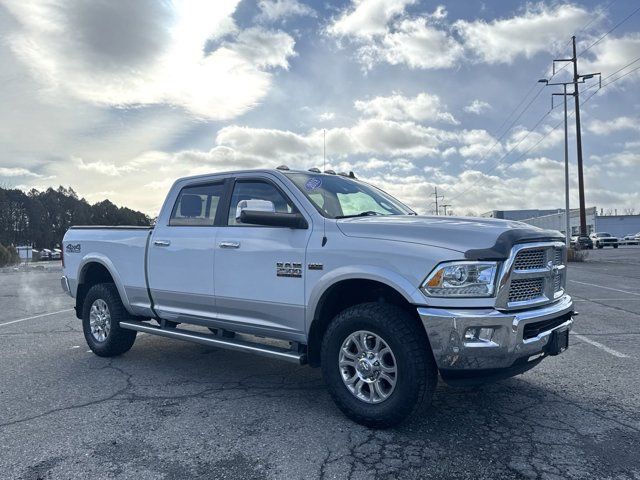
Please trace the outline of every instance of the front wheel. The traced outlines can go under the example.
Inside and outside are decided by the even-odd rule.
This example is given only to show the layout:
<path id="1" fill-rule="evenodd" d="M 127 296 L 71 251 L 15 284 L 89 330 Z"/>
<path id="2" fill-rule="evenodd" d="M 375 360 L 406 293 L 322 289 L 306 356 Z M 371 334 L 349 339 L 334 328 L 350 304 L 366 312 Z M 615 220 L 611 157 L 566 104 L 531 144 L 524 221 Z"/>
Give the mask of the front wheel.
<path id="1" fill-rule="evenodd" d="M 88 345 L 97 356 L 110 357 L 120 355 L 126 352 L 133 346 L 137 332 L 130 330 L 122 329 L 118 322 L 127 320 L 129 316 L 121 301 L 117 288 L 113 283 L 96 284 L 88 291 L 84 301 L 82 318 L 83 332 Z"/>
<path id="2" fill-rule="evenodd" d="M 615 244 L 614 243 L 613 248 L 617 249 L 619 247 L 617 246 L 619 245 Z"/>
<path id="3" fill-rule="evenodd" d="M 343 413 L 352 420 L 363 425 L 376 428 L 384 428 L 396 425 L 412 414 L 422 403 L 431 399 L 437 382 L 437 369 L 429 347 L 426 334 L 419 323 L 406 311 L 396 306 L 378 303 L 367 303 L 350 307 L 339 314 L 329 326 L 323 340 L 321 358 L 324 379 L 334 400 Z"/>

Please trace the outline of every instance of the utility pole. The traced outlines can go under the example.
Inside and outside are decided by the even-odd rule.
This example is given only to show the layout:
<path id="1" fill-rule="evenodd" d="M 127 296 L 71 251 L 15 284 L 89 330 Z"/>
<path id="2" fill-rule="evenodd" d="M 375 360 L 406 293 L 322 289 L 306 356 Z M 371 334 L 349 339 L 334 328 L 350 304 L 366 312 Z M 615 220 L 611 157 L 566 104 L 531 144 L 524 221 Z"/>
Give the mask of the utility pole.
<path id="1" fill-rule="evenodd" d="M 573 79 L 574 83 L 574 96 L 575 108 L 576 130 L 577 152 L 578 177 L 579 185 L 579 197 L 580 219 L 580 236 L 587 236 L 586 221 L 586 210 L 584 188 L 583 163 L 582 146 L 581 132 L 580 111 L 578 80 L 579 80 L 576 49 L 576 40 L 575 36 L 572 36 L 572 47 L 573 57 L 572 57 L 574 73 Z"/>
<path id="2" fill-rule="evenodd" d="M 573 94 L 575 106 L 577 153 L 578 179 L 579 195 L 580 225 L 580 237 L 587 236 L 585 196 L 581 131 L 579 92 L 579 84 L 586 80 L 598 75 L 601 87 L 601 73 L 594 73 L 583 75 L 578 74 L 576 46 L 576 38 L 572 35 L 572 57 L 567 59 L 553 59 L 553 75 L 556 75 L 556 62 L 569 62 L 573 63 L 573 81 L 567 82 L 550 83 L 544 79 L 539 81 L 549 85 L 563 85 L 564 93 L 552 95 L 563 95 L 565 106 L 564 120 L 565 126 L 565 193 L 567 234 L 567 245 L 570 245 L 570 239 L 568 231 L 570 213 L 569 209 L 568 188 L 568 144 L 566 96 Z M 573 93 L 567 94 L 565 86 L 571 83 L 574 87 Z"/>
<path id="3" fill-rule="evenodd" d="M 444 196 L 439 196 L 437 191 L 437 187 L 434 187 L 435 207 L 435 215 L 439 215 L 439 209 L 438 202 L 438 198 L 444 198 Z"/>
<path id="4" fill-rule="evenodd" d="M 565 240 L 567 247 L 570 247 L 570 238 L 571 234 L 570 225 L 569 185 L 569 170 L 568 147 L 568 126 L 567 103 L 567 95 L 573 95 L 573 93 L 567 93 L 567 85 L 574 83 L 572 82 L 566 82 L 550 83 L 545 78 L 538 81 L 548 86 L 559 85 L 563 85 L 563 93 L 552 93 L 552 103 L 551 107 L 553 111 L 554 106 L 553 99 L 555 95 L 563 96 L 564 102 L 564 152 L 565 174 Z"/>
<path id="5" fill-rule="evenodd" d="M 447 207 L 449 207 L 452 205 L 450 204 L 443 204 L 442 206 L 444 210 L 444 214 L 446 217 L 447 213 Z"/>

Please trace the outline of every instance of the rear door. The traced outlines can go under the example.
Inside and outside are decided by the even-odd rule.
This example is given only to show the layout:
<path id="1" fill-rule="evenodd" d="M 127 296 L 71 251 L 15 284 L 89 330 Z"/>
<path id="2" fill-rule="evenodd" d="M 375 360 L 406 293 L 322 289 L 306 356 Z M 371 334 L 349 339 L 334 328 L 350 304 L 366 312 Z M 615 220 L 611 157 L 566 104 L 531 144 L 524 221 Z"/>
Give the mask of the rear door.
<path id="1" fill-rule="evenodd" d="M 231 323 L 231 327 L 240 331 L 244 328 L 283 338 L 297 339 L 305 332 L 304 316 L 305 312 L 304 292 L 306 248 L 311 231 L 311 218 L 292 201 L 292 197 L 284 184 L 269 176 L 247 175 L 236 178 L 226 213 L 226 226 L 220 226 L 216 240 L 215 261 L 216 308 L 221 320 Z M 240 224 L 236 219 L 237 205 L 244 200 L 260 200 L 273 202 L 276 212 L 287 212 L 300 211 L 309 221 L 309 229 L 298 229 Z"/>
<path id="2" fill-rule="evenodd" d="M 215 224 L 216 216 L 220 214 L 218 207 L 225 190 L 224 180 L 187 185 L 180 190 L 174 203 L 169 218 L 155 227 L 149 246 L 148 261 L 148 281 L 156 312 L 163 318 L 178 321 L 182 319 L 197 318 L 211 319 L 215 316 L 214 285 L 214 252 L 217 230 Z"/>

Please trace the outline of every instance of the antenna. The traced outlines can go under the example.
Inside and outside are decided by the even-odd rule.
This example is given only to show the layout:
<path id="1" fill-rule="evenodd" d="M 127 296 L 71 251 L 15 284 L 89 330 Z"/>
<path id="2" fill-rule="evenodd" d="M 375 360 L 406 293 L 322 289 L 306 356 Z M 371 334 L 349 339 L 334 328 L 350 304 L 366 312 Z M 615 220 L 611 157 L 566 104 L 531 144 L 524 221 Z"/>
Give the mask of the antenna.
<path id="1" fill-rule="evenodd" d="M 326 169 L 326 129 L 323 129 L 323 171 L 327 170 Z"/>

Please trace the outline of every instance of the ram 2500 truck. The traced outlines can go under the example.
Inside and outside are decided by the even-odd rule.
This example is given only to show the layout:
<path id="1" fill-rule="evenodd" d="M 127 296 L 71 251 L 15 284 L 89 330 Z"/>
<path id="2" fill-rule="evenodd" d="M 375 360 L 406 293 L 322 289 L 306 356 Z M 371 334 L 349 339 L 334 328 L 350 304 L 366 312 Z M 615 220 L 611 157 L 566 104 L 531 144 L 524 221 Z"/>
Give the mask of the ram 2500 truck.
<path id="1" fill-rule="evenodd" d="M 398 424 L 432 396 L 439 376 L 450 384 L 485 381 L 519 374 L 567 348 L 574 303 L 566 292 L 566 250 L 560 232 L 542 230 L 523 223 L 493 219 L 420 216 L 392 196 L 350 175 L 279 169 L 242 171 L 182 178 L 174 183 L 153 228 L 74 226 L 65 234 L 63 289 L 75 298 L 75 309 L 90 349 L 100 356 L 121 355 L 132 347 L 137 331 L 320 367 L 327 386 L 338 407 L 352 420 L 375 428 Z"/>

